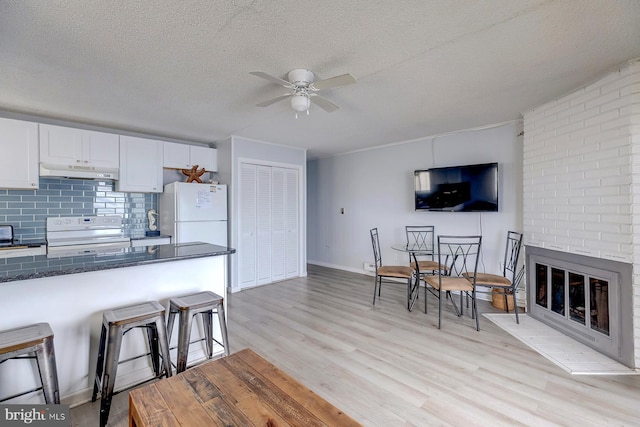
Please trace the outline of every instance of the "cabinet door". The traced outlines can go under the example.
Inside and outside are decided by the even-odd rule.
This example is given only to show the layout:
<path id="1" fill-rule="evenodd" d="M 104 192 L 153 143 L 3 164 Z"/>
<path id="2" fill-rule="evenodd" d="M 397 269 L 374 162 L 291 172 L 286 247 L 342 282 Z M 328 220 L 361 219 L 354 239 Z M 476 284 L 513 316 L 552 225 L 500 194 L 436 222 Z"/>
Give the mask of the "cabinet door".
<path id="1" fill-rule="evenodd" d="M 186 169 L 191 168 L 190 159 L 190 148 L 188 145 L 169 142 L 163 142 L 163 167 L 177 169 Z"/>
<path id="2" fill-rule="evenodd" d="M 82 131 L 79 129 L 43 124 L 39 124 L 40 136 L 40 162 L 47 164 L 77 166 L 82 165 Z"/>
<path id="3" fill-rule="evenodd" d="M 119 135 L 93 131 L 82 131 L 82 157 L 83 163 L 89 166 L 114 169 L 119 168 Z"/>
<path id="4" fill-rule="evenodd" d="M 217 150 L 207 147 L 190 145 L 168 142 L 163 142 L 163 167 L 175 169 L 188 169 L 198 164 L 199 169 L 203 168 L 208 172 L 217 171 Z"/>
<path id="5" fill-rule="evenodd" d="M 116 191 L 129 192 L 154 193 L 161 193 L 163 189 L 162 182 L 162 141 L 126 136 L 120 136 L 120 164 L 119 179 L 116 183 Z"/>
<path id="6" fill-rule="evenodd" d="M 152 246 L 159 245 L 170 244 L 170 237 L 158 237 L 157 238 L 131 239 L 131 247 L 137 247 Z"/>
<path id="7" fill-rule="evenodd" d="M 38 124 L 24 121 L 10 119 L 0 118 L 0 147 L 2 147 L 2 155 L 0 155 L 0 188 L 33 189 L 38 189 L 39 184 L 38 161 Z"/>
<path id="8" fill-rule="evenodd" d="M 204 168 L 208 172 L 217 171 L 217 154 L 216 150 L 208 147 L 194 146 L 190 146 L 190 160 L 191 166 L 196 165 L 200 168 Z"/>

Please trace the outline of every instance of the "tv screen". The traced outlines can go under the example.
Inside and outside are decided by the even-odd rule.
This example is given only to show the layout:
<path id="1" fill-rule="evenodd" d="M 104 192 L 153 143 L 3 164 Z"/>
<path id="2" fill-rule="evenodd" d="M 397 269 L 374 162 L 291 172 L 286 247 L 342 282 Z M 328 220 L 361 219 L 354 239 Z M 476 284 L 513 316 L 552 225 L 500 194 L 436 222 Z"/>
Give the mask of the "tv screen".
<path id="1" fill-rule="evenodd" d="M 415 210 L 466 212 L 493 212 L 498 211 L 498 164 L 494 163 L 434 168 L 425 170 L 418 170 L 414 171 L 415 191 Z"/>

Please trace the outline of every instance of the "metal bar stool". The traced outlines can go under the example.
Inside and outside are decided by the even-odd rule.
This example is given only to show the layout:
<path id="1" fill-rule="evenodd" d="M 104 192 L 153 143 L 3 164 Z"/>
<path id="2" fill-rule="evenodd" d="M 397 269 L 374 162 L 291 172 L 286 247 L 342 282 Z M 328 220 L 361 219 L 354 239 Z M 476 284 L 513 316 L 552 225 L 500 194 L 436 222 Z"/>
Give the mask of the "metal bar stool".
<path id="1" fill-rule="evenodd" d="M 53 333 L 48 323 L 38 323 L 0 332 L 0 364 L 10 359 L 36 359 L 41 383 L 40 387 L 5 398 L 0 401 L 3 402 L 42 389 L 46 404 L 60 404 L 58 379 L 53 339 Z"/>
<path id="2" fill-rule="evenodd" d="M 172 298 L 170 300 L 168 321 L 167 322 L 169 342 L 171 338 L 175 316 L 179 313 L 179 321 L 177 361 L 176 370 L 179 373 L 187 369 L 187 361 L 193 317 L 198 314 L 202 314 L 204 328 L 207 353 L 209 360 L 212 356 L 213 340 L 224 348 L 224 354 L 229 356 L 229 348 L 225 316 L 224 307 L 224 298 L 210 291 L 206 291 L 198 293 Z M 222 344 L 213 338 L 213 331 L 212 320 L 214 311 L 218 317 L 222 339 Z"/>
<path id="3" fill-rule="evenodd" d="M 94 386 L 92 397 L 92 402 L 96 401 L 98 390 L 101 389 L 100 427 L 104 427 L 107 423 L 113 395 L 119 392 L 114 392 L 114 388 L 118 364 L 132 360 L 136 358 L 119 361 L 122 339 L 126 333 L 134 328 L 146 328 L 150 352 L 137 357 L 151 356 L 152 365 L 157 379 L 165 374 L 167 378 L 172 375 L 165 321 L 165 308 L 155 300 L 143 303 L 121 307 L 103 312 L 103 318 Z M 160 356 L 162 360 L 162 368 L 160 364 Z"/>

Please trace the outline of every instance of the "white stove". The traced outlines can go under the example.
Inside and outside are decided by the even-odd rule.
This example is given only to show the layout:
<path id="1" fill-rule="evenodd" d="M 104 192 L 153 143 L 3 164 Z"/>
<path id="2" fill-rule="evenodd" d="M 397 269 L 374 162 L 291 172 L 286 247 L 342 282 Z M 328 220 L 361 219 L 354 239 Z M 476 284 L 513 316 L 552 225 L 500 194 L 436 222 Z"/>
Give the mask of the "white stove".
<path id="1" fill-rule="evenodd" d="M 47 218 L 46 228 L 47 246 L 47 253 L 51 256 L 66 256 L 100 254 L 118 252 L 123 248 L 130 246 L 130 238 L 124 236 L 121 216 L 111 215 L 109 216 L 91 216 L 57 217 Z"/>

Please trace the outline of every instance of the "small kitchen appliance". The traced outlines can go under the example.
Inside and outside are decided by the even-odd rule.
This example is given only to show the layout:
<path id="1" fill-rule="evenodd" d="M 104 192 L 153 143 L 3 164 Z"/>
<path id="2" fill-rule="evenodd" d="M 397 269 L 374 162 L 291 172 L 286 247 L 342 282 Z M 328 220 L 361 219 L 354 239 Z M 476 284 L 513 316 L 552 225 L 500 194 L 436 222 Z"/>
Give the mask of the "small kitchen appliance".
<path id="1" fill-rule="evenodd" d="M 0 225 L 0 246 L 9 246 L 13 244 L 14 242 L 14 237 L 13 226 L 11 225 Z"/>

